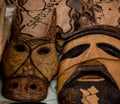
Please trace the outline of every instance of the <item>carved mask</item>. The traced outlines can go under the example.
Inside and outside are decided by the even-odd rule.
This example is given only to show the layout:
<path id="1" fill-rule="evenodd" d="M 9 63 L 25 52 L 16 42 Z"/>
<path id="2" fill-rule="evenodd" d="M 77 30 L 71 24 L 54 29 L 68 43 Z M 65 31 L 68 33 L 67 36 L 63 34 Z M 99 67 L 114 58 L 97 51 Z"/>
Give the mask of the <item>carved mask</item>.
<path id="1" fill-rule="evenodd" d="M 120 29 L 110 26 L 100 25 L 102 26 L 95 26 L 87 28 L 82 29 L 73 34 L 66 42 L 64 46 L 63 53 L 63 55 L 61 59 L 59 72 L 58 79 L 58 87 L 57 85 L 59 96 L 59 100 L 60 104 L 82 104 L 94 104 L 92 103 L 99 104 L 105 103 L 108 104 L 119 104 L 120 102 L 120 50 Z"/>
<path id="2" fill-rule="evenodd" d="M 45 99 L 47 95 L 48 87 L 49 83 L 54 76 L 56 75 L 57 71 L 58 64 L 57 55 L 55 44 L 56 22 L 56 14 L 55 10 L 52 11 L 48 14 L 52 14 L 49 18 L 45 18 L 45 20 L 49 23 L 43 27 L 40 25 L 44 25 L 41 23 L 35 27 L 32 32 L 32 29 L 29 32 L 29 28 L 32 28 L 30 27 L 23 24 L 28 21 L 32 18 L 27 18 L 25 12 L 18 9 L 15 15 L 14 14 L 13 23 L 11 37 L 10 41 L 5 50 L 2 60 L 4 78 L 3 89 L 3 95 L 7 98 L 14 100 L 23 101 L 39 101 Z M 43 34 L 41 33 L 42 29 L 44 29 L 47 28 L 45 33 Z M 24 22 L 24 19 L 28 19 L 29 20 Z M 24 1 L 24 6 L 27 1 Z M 31 13 L 34 14 L 34 12 Z M 32 34 L 35 33 L 37 34 Z"/>
<path id="3" fill-rule="evenodd" d="M 24 100 L 28 99 L 35 100 L 41 100 L 45 98 L 47 94 L 48 85 L 50 81 L 56 73 L 57 71 L 58 62 L 57 59 L 57 55 L 55 45 L 53 41 L 49 40 L 40 40 L 35 39 L 28 41 L 27 42 L 22 39 L 18 39 L 20 40 L 11 40 L 9 44 L 6 48 L 3 58 L 3 70 L 5 78 L 3 93 L 5 97 L 6 96 L 8 98 L 12 96 L 14 100 L 19 100 L 17 99 Z"/>

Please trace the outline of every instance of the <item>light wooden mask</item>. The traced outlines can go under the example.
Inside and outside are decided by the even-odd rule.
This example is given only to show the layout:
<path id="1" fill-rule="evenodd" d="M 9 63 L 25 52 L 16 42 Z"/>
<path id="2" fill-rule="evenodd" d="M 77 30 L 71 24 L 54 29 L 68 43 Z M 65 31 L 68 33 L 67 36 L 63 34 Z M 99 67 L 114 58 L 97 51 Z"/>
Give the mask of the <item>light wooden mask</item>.
<path id="1" fill-rule="evenodd" d="M 60 102 L 64 104 L 61 100 L 64 99 L 63 101 L 68 103 L 69 102 L 73 102 L 71 101 L 78 103 L 77 101 L 82 99 L 82 94 L 81 90 L 82 91 L 86 90 L 90 88 L 90 83 L 92 83 L 93 87 L 97 85 L 94 83 L 100 83 L 105 80 L 113 84 L 108 86 L 115 86 L 111 89 L 115 89 L 117 93 L 113 93 L 113 95 L 112 94 L 112 92 L 107 95 L 109 95 L 114 96 L 113 99 L 119 97 L 120 83 L 120 56 L 120 29 L 112 26 L 98 25 L 100 26 L 95 26 L 82 29 L 73 34 L 66 42 L 64 45 L 63 54 L 60 64 L 58 79 L 58 87 L 57 85 L 60 101 Z M 102 91 L 101 86 L 99 86 L 97 90 L 98 92 Z M 101 101 L 101 96 L 104 98 L 104 94 L 99 96 L 99 100 Z M 82 85 L 83 81 L 86 85 Z M 74 96 L 70 95 L 74 92 Z M 79 96 L 78 94 L 79 91 L 81 93 Z M 117 102 L 120 99 L 116 99 Z M 71 98 L 69 99 L 67 101 L 67 98 Z M 67 92 L 68 93 L 70 94 L 68 96 Z M 76 97 L 78 96 L 81 98 Z M 75 84 L 78 83 L 80 84 Z"/>

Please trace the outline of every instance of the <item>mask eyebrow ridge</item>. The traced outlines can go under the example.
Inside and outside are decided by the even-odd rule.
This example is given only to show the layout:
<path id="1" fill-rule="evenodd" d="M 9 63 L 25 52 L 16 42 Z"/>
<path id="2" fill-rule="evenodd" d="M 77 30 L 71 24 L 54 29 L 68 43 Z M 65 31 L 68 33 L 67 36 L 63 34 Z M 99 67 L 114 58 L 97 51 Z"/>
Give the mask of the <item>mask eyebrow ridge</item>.
<path id="1" fill-rule="evenodd" d="M 97 43 L 97 47 L 101 48 L 102 50 L 111 55 L 115 57 L 120 58 L 120 49 L 119 49 L 112 45 L 107 43 Z"/>

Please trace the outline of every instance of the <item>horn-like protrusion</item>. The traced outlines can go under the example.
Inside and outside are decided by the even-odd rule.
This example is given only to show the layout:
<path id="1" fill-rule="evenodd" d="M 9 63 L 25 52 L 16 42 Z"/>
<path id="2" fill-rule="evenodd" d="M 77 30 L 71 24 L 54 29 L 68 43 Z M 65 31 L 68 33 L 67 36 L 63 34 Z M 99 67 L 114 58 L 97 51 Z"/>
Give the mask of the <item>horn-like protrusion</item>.
<path id="1" fill-rule="evenodd" d="M 49 22 L 47 31 L 46 38 L 50 38 L 52 40 L 56 40 L 56 9 L 53 9 L 52 16 L 51 15 L 51 20 Z"/>

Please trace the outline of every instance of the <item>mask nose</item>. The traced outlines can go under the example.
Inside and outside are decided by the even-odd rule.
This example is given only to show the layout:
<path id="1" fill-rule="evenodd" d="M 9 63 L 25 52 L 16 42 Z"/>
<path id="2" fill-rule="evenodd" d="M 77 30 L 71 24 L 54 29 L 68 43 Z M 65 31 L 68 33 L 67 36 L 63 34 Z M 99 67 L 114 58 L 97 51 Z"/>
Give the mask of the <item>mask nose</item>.
<path id="1" fill-rule="evenodd" d="M 48 86 L 48 82 L 42 79 L 37 78 L 33 76 L 33 77 L 20 78 L 10 79 L 6 81 L 3 85 L 4 85 L 3 88 L 3 92 L 2 92 L 5 97 L 9 99 L 9 98 L 17 101 L 40 101 L 46 98 L 47 94 Z"/>
<path id="2" fill-rule="evenodd" d="M 99 50 L 95 45 L 91 45 L 91 46 L 87 52 L 86 56 L 84 57 L 84 61 L 91 59 L 100 58 L 101 56 Z"/>

